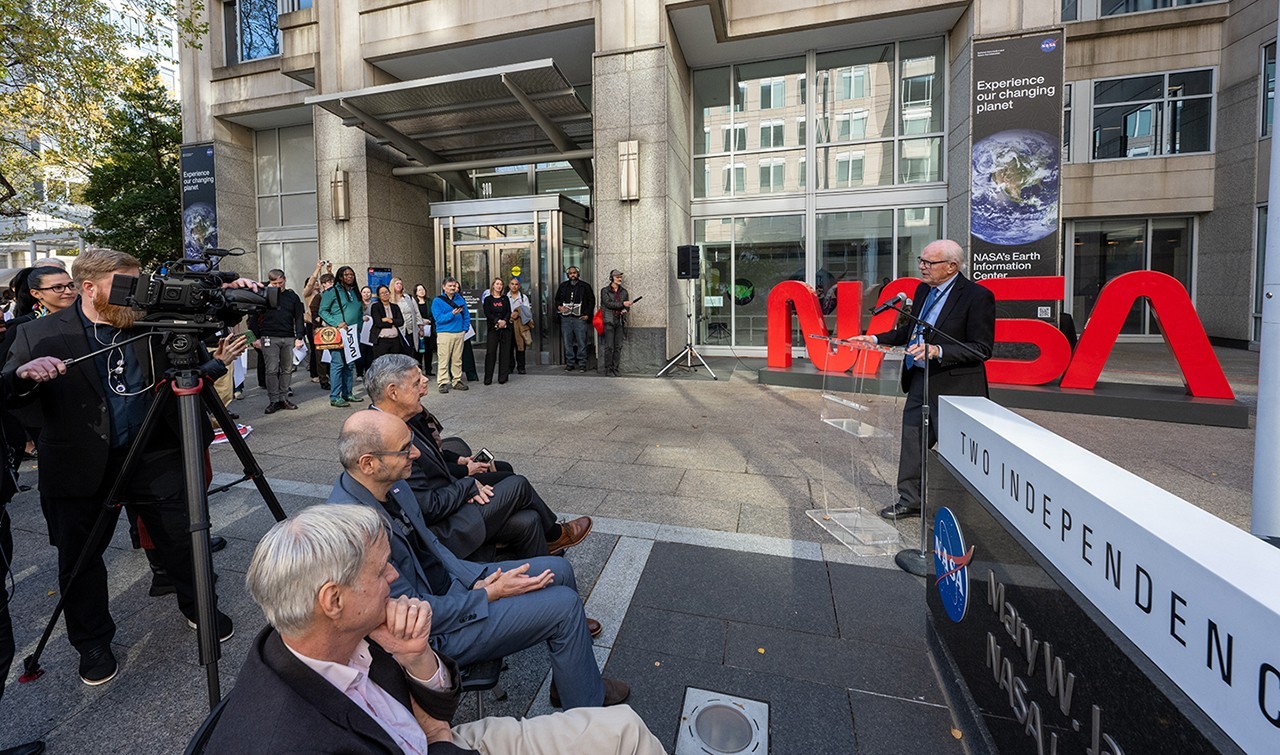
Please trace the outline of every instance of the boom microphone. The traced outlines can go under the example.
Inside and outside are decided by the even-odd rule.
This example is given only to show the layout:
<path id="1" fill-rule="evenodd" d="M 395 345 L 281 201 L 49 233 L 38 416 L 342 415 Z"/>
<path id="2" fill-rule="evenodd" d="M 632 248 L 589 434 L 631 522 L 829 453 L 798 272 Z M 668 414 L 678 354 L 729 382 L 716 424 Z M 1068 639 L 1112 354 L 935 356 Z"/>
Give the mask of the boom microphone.
<path id="1" fill-rule="evenodd" d="M 913 301 L 904 293 L 899 292 L 896 296 L 877 307 L 873 309 L 872 314 L 877 315 L 889 310 L 894 309 L 904 305 L 910 307 Z"/>

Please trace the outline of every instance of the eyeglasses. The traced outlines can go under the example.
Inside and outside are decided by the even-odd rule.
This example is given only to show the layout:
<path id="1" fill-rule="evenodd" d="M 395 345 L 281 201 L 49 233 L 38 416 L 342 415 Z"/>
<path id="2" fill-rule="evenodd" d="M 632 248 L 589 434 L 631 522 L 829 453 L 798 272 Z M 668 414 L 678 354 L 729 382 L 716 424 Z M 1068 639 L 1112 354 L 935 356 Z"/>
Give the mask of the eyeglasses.
<path id="1" fill-rule="evenodd" d="M 413 447 L 411 443 L 409 446 L 402 450 L 398 451 L 379 451 L 369 452 L 369 455 L 380 456 L 399 456 L 407 458 L 411 455 Z"/>
<path id="2" fill-rule="evenodd" d="M 930 268 L 934 266 L 939 264 L 943 264 L 951 262 L 951 260 L 941 260 L 933 261 L 927 260 L 923 258 L 918 258 L 918 261 L 921 266 L 926 266 Z"/>
<path id="3" fill-rule="evenodd" d="M 52 291 L 56 293 L 64 293 L 74 291 L 75 287 L 74 283 L 63 283 L 59 284 L 56 284 L 46 287 L 33 288 L 32 290 L 39 291 Z"/>

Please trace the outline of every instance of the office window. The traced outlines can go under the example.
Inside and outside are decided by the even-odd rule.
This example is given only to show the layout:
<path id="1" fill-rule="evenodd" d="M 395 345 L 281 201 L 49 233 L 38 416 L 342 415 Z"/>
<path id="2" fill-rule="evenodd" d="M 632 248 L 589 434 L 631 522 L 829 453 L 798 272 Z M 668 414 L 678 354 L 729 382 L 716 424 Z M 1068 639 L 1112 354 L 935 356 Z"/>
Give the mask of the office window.
<path id="1" fill-rule="evenodd" d="M 278 55 L 280 51 L 280 34 L 277 21 L 278 15 L 277 0 L 227 0 L 223 5 L 224 38 L 227 65 Z"/>
<path id="2" fill-rule="evenodd" d="M 1174 7 L 1198 4 L 1208 0 L 1100 0 L 1099 11 L 1101 16 L 1108 16 L 1155 10 L 1165 9 Z M 1065 13 L 1063 20 L 1071 20 L 1066 18 Z"/>
<path id="3" fill-rule="evenodd" d="M 1073 85 L 1069 83 L 1064 84 L 1063 101 L 1064 105 L 1063 122 L 1063 139 L 1062 158 L 1063 162 L 1071 162 L 1071 141 L 1072 103 Z"/>
<path id="4" fill-rule="evenodd" d="M 1273 115 L 1275 91 L 1275 75 L 1276 43 L 1272 42 L 1264 47 L 1262 78 L 1262 93 L 1263 97 L 1261 134 L 1265 137 L 1271 134 Z"/>
<path id="5" fill-rule="evenodd" d="M 779 192 L 785 189 L 785 158 L 763 158 L 760 162 L 759 172 L 760 180 L 760 192 L 765 193 Z"/>
<path id="6" fill-rule="evenodd" d="M 760 109 L 771 109 L 783 107 L 785 104 L 785 80 L 780 77 L 777 78 L 767 79 L 760 81 Z"/>
<path id="7" fill-rule="evenodd" d="M 796 119 L 796 124 L 797 144 L 802 147 L 806 145 L 807 140 L 806 127 L 806 120 L 803 116 Z"/>
<path id="8" fill-rule="evenodd" d="M 1211 143 L 1212 115 L 1214 108 L 1213 70 L 1202 70 L 1157 74 L 1094 82 L 1093 135 L 1093 159 L 1114 159 L 1209 152 Z"/>
<path id="9" fill-rule="evenodd" d="M 742 151 L 746 150 L 746 123 L 722 126 L 723 148 L 723 152 L 738 151 Z"/>
<path id="10" fill-rule="evenodd" d="M 835 182 L 838 187 L 849 188 L 862 185 L 864 177 L 864 152 L 858 151 L 838 154 L 836 162 L 836 175 Z"/>
<path id="11" fill-rule="evenodd" d="M 784 121 L 780 119 L 762 121 L 760 128 L 760 139 L 759 148 L 766 149 L 785 146 Z"/>
<path id="12" fill-rule="evenodd" d="M 745 191 L 745 173 L 746 167 L 745 163 L 737 163 L 724 166 L 723 171 L 723 190 L 725 194 L 735 193 L 740 194 Z"/>

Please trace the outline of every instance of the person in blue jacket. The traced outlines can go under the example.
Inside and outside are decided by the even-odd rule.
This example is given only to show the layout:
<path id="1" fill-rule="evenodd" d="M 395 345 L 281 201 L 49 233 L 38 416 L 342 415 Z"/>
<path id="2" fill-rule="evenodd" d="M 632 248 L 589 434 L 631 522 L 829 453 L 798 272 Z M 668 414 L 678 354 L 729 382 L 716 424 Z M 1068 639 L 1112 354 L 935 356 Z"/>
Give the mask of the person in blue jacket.
<path id="1" fill-rule="evenodd" d="M 322 295 L 319 311 L 320 318 L 325 324 L 341 328 L 351 325 L 359 327 L 363 319 L 363 308 L 361 296 L 356 284 L 356 274 L 350 266 L 341 266 L 335 277 L 335 285 Z M 330 404 L 335 407 L 346 407 L 356 400 L 353 383 L 355 364 L 346 360 L 341 349 L 330 351 Z"/>
<path id="2" fill-rule="evenodd" d="M 462 354 L 466 335 L 471 326 L 470 316 L 465 299 L 459 292 L 459 282 L 451 276 L 442 280 L 442 293 L 432 301 L 432 312 L 437 334 L 437 384 L 440 393 L 447 393 L 451 386 L 458 390 L 469 390 L 463 379 Z"/>

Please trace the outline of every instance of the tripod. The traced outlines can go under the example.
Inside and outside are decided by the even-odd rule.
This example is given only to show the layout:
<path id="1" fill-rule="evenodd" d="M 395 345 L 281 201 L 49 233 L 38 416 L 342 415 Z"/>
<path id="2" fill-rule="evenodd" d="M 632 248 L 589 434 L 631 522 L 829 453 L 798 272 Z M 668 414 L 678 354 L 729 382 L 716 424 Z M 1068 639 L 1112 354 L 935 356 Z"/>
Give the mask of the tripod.
<path id="1" fill-rule="evenodd" d="M 208 533 L 210 525 L 201 440 L 200 414 L 201 404 L 215 417 L 244 468 L 245 477 L 212 491 L 221 492 L 244 481 L 252 480 L 277 522 L 287 517 L 245 442 L 213 388 L 211 379 L 199 364 L 199 341 L 196 332 L 170 331 L 161 335 L 170 364 L 113 484 L 83 549 L 68 579 L 68 584 L 74 582 L 84 567 L 90 551 L 108 534 L 108 526 L 115 522 L 108 514 L 122 505 L 119 499 L 120 492 L 135 470 L 150 437 L 170 401 L 176 397 L 179 410 L 183 475 L 192 551 L 200 663 L 206 668 L 210 708 L 215 707 L 221 698 L 217 662 L 221 653 L 217 629 L 212 560 Z M 24 659 L 23 682 L 33 681 L 43 674 L 39 661 L 65 605 L 67 590 L 62 590 L 52 615 L 33 654 Z M 91 358 L 91 354 L 64 363 L 68 364 Z M 155 337 L 155 332 L 137 338 Z"/>
<path id="2" fill-rule="evenodd" d="M 686 346 L 683 351 L 670 360 L 655 376 L 660 378 L 674 367 L 679 367 L 687 372 L 696 372 L 693 362 L 694 357 L 717 382 L 718 378 L 694 347 L 694 289 L 695 283 L 694 279 L 689 279 L 688 295 L 687 334 Z M 685 364 L 678 364 L 683 359 Z"/>

